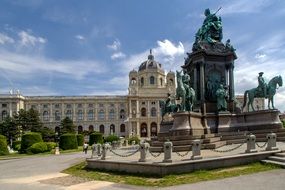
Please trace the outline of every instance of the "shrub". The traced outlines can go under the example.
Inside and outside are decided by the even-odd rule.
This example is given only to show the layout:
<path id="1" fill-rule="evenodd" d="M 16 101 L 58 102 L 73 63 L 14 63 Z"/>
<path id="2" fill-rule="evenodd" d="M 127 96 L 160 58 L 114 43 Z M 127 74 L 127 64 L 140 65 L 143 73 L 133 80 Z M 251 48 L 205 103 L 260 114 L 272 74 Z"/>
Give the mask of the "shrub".
<path id="1" fill-rule="evenodd" d="M 7 144 L 6 137 L 2 135 L 0 135 L 0 155 L 5 155 L 9 154 L 8 147 L 7 149 Z"/>
<path id="2" fill-rule="evenodd" d="M 135 141 L 136 144 L 139 144 L 140 140 L 138 136 L 133 136 L 131 137 L 130 137 L 127 139 L 129 143 L 129 144 L 133 141 Z"/>
<path id="3" fill-rule="evenodd" d="M 84 140 L 84 136 L 82 134 L 78 134 L 76 135 L 77 139 L 78 146 L 83 146 Z"/>
<path id="4" fill-rule="evenodd" d="M 119 137 L 115 135 L 111 135 L 107 136 L 104 140 L 106 142 L 111 142 L 112 143 L 114 141 L 119 141 Z"/>
<path id="5" fill-rule="evenodd" d="M 26 152 L 30 154 L 31 153 L 35 154 L 40 153 L 42 153 L 48 151 L 48 148 L 46 143 L 44 142 L 37 142 L 39 143 L 34 143 L 33 145 L 28 148 Z"/>
<path id="6" fill-rule="evenodd" d="M 103 134 L 96 132 L 95 132 L 89 135 L 89 144 L 90 146 L 94 144 L 94 143 L 97 144 L 98 143 L 103 144 Z"/>
<path id="7" fill-rule="evenodd" d="M 31 132 L 24 134 L 22 137 L 21 146 L 20 153 L 25 153 L 29 147 L 30 147 L 34 144 L 40 142 L 42 142 L 43 141 L 40 133 L 32 132 Z"/>
<path id="8" fill-rule="evenodd" d="M 47 151 L 50 151 L 55 148 L 57 144 L 54 142 L 46 142 L 47 147 Z"/>
<path id="9" fill-rule="evenodd" d="M 66 133 L 68 134 L 63 134 L 60 138 L 60 140 L 59 147 L 64 150 L 73 149 L 78 149 L 78 145 L 76 135 L 74 134 L 70 134 Z"/>
<path id="10" fill-rule="evenodd" d="M 16 151 L 20 151 L 21 147 L 21 144 L 18 144 L 16 145 L 14 150 Z"/>
<path id="11" fill-rule="evenodd" d="M 13 149 L 17 151 L 20 150 L 18 148 L 20 147 L 21 143 L 21 141 L 13 141 L 12 146 Z"/>

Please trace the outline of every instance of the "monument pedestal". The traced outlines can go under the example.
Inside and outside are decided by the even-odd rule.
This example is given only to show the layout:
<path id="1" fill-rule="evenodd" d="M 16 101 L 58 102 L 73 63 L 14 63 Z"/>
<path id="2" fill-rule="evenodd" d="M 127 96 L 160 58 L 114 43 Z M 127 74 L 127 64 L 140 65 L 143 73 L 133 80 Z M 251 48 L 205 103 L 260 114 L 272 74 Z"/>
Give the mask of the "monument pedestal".
<path id="1" fill-rule="evenodd" d="M 218 127 L 217 125 L 218 132 L 228 131 L 229 128 L 231 124 L 231 116 L 233 115 L 229 112 L 219 112 L 217 116 L 218 118 Z"/>
<path id="2" fill-rule="evenodd" d="M 173 116 L 174 120 L 172 128 L 169 130 L 170 136 L 181 136 L 190 135 L 195 137 L 200 137 L 205 134 L 205 127 L 203 126 L 202 119 L 202 115 L 201 113 L 189 112 L 180 112 L 173 114 Z"/>

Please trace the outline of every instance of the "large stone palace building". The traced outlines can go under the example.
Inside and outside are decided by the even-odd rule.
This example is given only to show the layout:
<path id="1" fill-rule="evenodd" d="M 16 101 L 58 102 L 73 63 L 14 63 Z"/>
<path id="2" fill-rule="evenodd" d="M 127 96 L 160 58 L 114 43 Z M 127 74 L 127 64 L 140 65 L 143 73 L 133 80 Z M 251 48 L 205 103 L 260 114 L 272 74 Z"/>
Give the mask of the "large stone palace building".
<path id="1" fill-rule="evenodd" d="M 147 60 L 142 63 L 137 70 L 130 71 L 129 76 L 129 91 L 128 95 L 122 96 L 22 96 L 19 92 L 0 95 L 0 106 L 1 120 L 16 113 L 21 109 L 27 110 L 31 108 L 38 110 L 41 119 L 44 125 L 56 130 L 59 129 L 60 122 L 63 118 L 68 117 L 72 119 L 77 128 L 78 132 L 87 131 L 99 131 L 105 135 L 114 134 L 121 136 L 128 136 L 137 135 L 141 137 L 148 137 L 156 136 L 160 128 L 161 117 L 159 105 L 159 100 L 165 100 L 168 93 L 174 95 L 176 87 L 175 82 L 175 73 L 171 71 L 166 74 L 160 63 L 154 60 L 154 56 L 150 53 Z M 264 109 L 264 99 L 256 99 L 254 105 L 256 110 Z M 236 96 L 236 98 L 241 106 L 243 102 L 243 96 Z"/>
<path id="2" fill-rule="evenodd" d="M 154 60 L 154 57 L 150 51 L 148 59 L 141 64 L 138 70 L 132 70 L 129 74 L 129 91 L 128 95 L 116 96 L 26 96 L 22 95 L 18 92 L 14 93 L 0 95 L 0 111 L 1 115 L 0 120 L 12 115 L 22 109 L 27 110 L 31 108 L 38 110 L 41 119 L 45 126 L 58 130 L 60 123 L 63 118 L 68 117 L 72 119 L 77 128 L 78 132 L 87 131 L 99 131 L 105 135 L 114 134 L 121 136 L 126 136 L 137 135 L 141 137 L 147 137 L 156 136 L 159 130 L 161 119 L 159 105 L 159 100 L 166 99 L 168 93 L 175 94 L 175 73 L 170 71 L 166 74 L 160 63 Z"/>

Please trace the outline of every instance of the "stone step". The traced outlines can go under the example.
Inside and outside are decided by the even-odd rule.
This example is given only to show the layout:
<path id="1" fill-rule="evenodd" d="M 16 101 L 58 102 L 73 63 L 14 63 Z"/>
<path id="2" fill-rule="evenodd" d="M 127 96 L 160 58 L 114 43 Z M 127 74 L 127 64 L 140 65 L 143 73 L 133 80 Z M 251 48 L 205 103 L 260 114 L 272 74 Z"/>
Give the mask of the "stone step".
<path id="1" fill-rule="evenodd" d="M 205 144 L 219 141 L 222 139 L 219 137 L 211 137 L 213 138 L 208 138 L 203 140 L 203 144 Z"/>
<path id="2" fill-rule="evenodd" d="M 283 153 L 278 153 L 274 154 L 274 156 L 281 157 L 285 157 L 285 152 L 281 152 Z"/>
<path id="3" fill-rule="evenodd" d="M 285 163 L 285 157 L 271 156 L 267 158 L 270 160 L 271 160 Z"/>
<path id="4" fill-rule="evenodd" d="M 218 148 L 222 146 L 226 145 L 226 141 L 220 141 L 216 142 L 207 144 L 203 144 L 201 145 L 201 149 L 213 149 Z"/>
<path id="5" fill-rule="evenodd" d="M 227 145 L 230 144 L 238 144 L 246 142 L 246 141 L 245 137 L 244 139 L 240 139 L 228 140 L 226 141 Z"/>
<path id="6" fill-rule="evenodd" d="M 282 167 L 283 168 L 285 168 L 285 163 L 276 161 L 269 160 L 265 159 L 267 160 L 260 160 L 264 163 L 269 163 L 278 165 Z"/>
<path id="7" fill-rule="evenodd" d="M 191 146 L 190 145 L 186 145 L 184 146 L 174 146 L 173 148 L 173 152 L 176 152 L 187 151 L 191 150 Z"/>

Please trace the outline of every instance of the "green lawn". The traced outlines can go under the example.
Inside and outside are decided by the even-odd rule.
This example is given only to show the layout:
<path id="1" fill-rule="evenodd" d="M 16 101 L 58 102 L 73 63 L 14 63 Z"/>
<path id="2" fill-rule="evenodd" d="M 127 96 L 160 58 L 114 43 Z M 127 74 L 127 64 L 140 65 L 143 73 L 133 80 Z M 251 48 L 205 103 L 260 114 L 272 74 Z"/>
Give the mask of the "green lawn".
<path id="1" fill-rule="evenodd" d="M 7 155 L 0 156 L 0 160 L 18 158 L 34 156 L 40 156 L 53 155 L 55 151 L 56 150 L 51 150 L 53 151 L 47 152 L 36 154 L 21 154 L 17 152 L 13 153 L 11 153 Z M 64 150 L 60 150 L 60 154 L 71 153 L 77 152 L 81 152 L 83 149 L 83 147 L 81 146 L 79 146 L 78 149 Z"/>
<path id="2" fill-rule="evenodd" d="M 184 184 L 194 183 L 202 181 L 212 180 L 249 174 L 276 169 L 279 169 L 280 167 L 270 164 L 262 164 L 258 162 L 246 165 L 237 166 L 228 168 L 224 168 L 211 170 L 202 170 L 189 173 L 168 175 L 163 177 L 150 176 L 146 176 L 141 174 L 131 174 L 119 172 L 104 171 L 92 170 L 85 167 L 87 163 L 83 162 L 78 164 L 63 171 L 65 173 L 84 178 L 91 180 L 107 181 L 111 182 L 127 184 L 132 185 L 146 186 L 159 187 L 171 186 L 175 185 Z"/>

